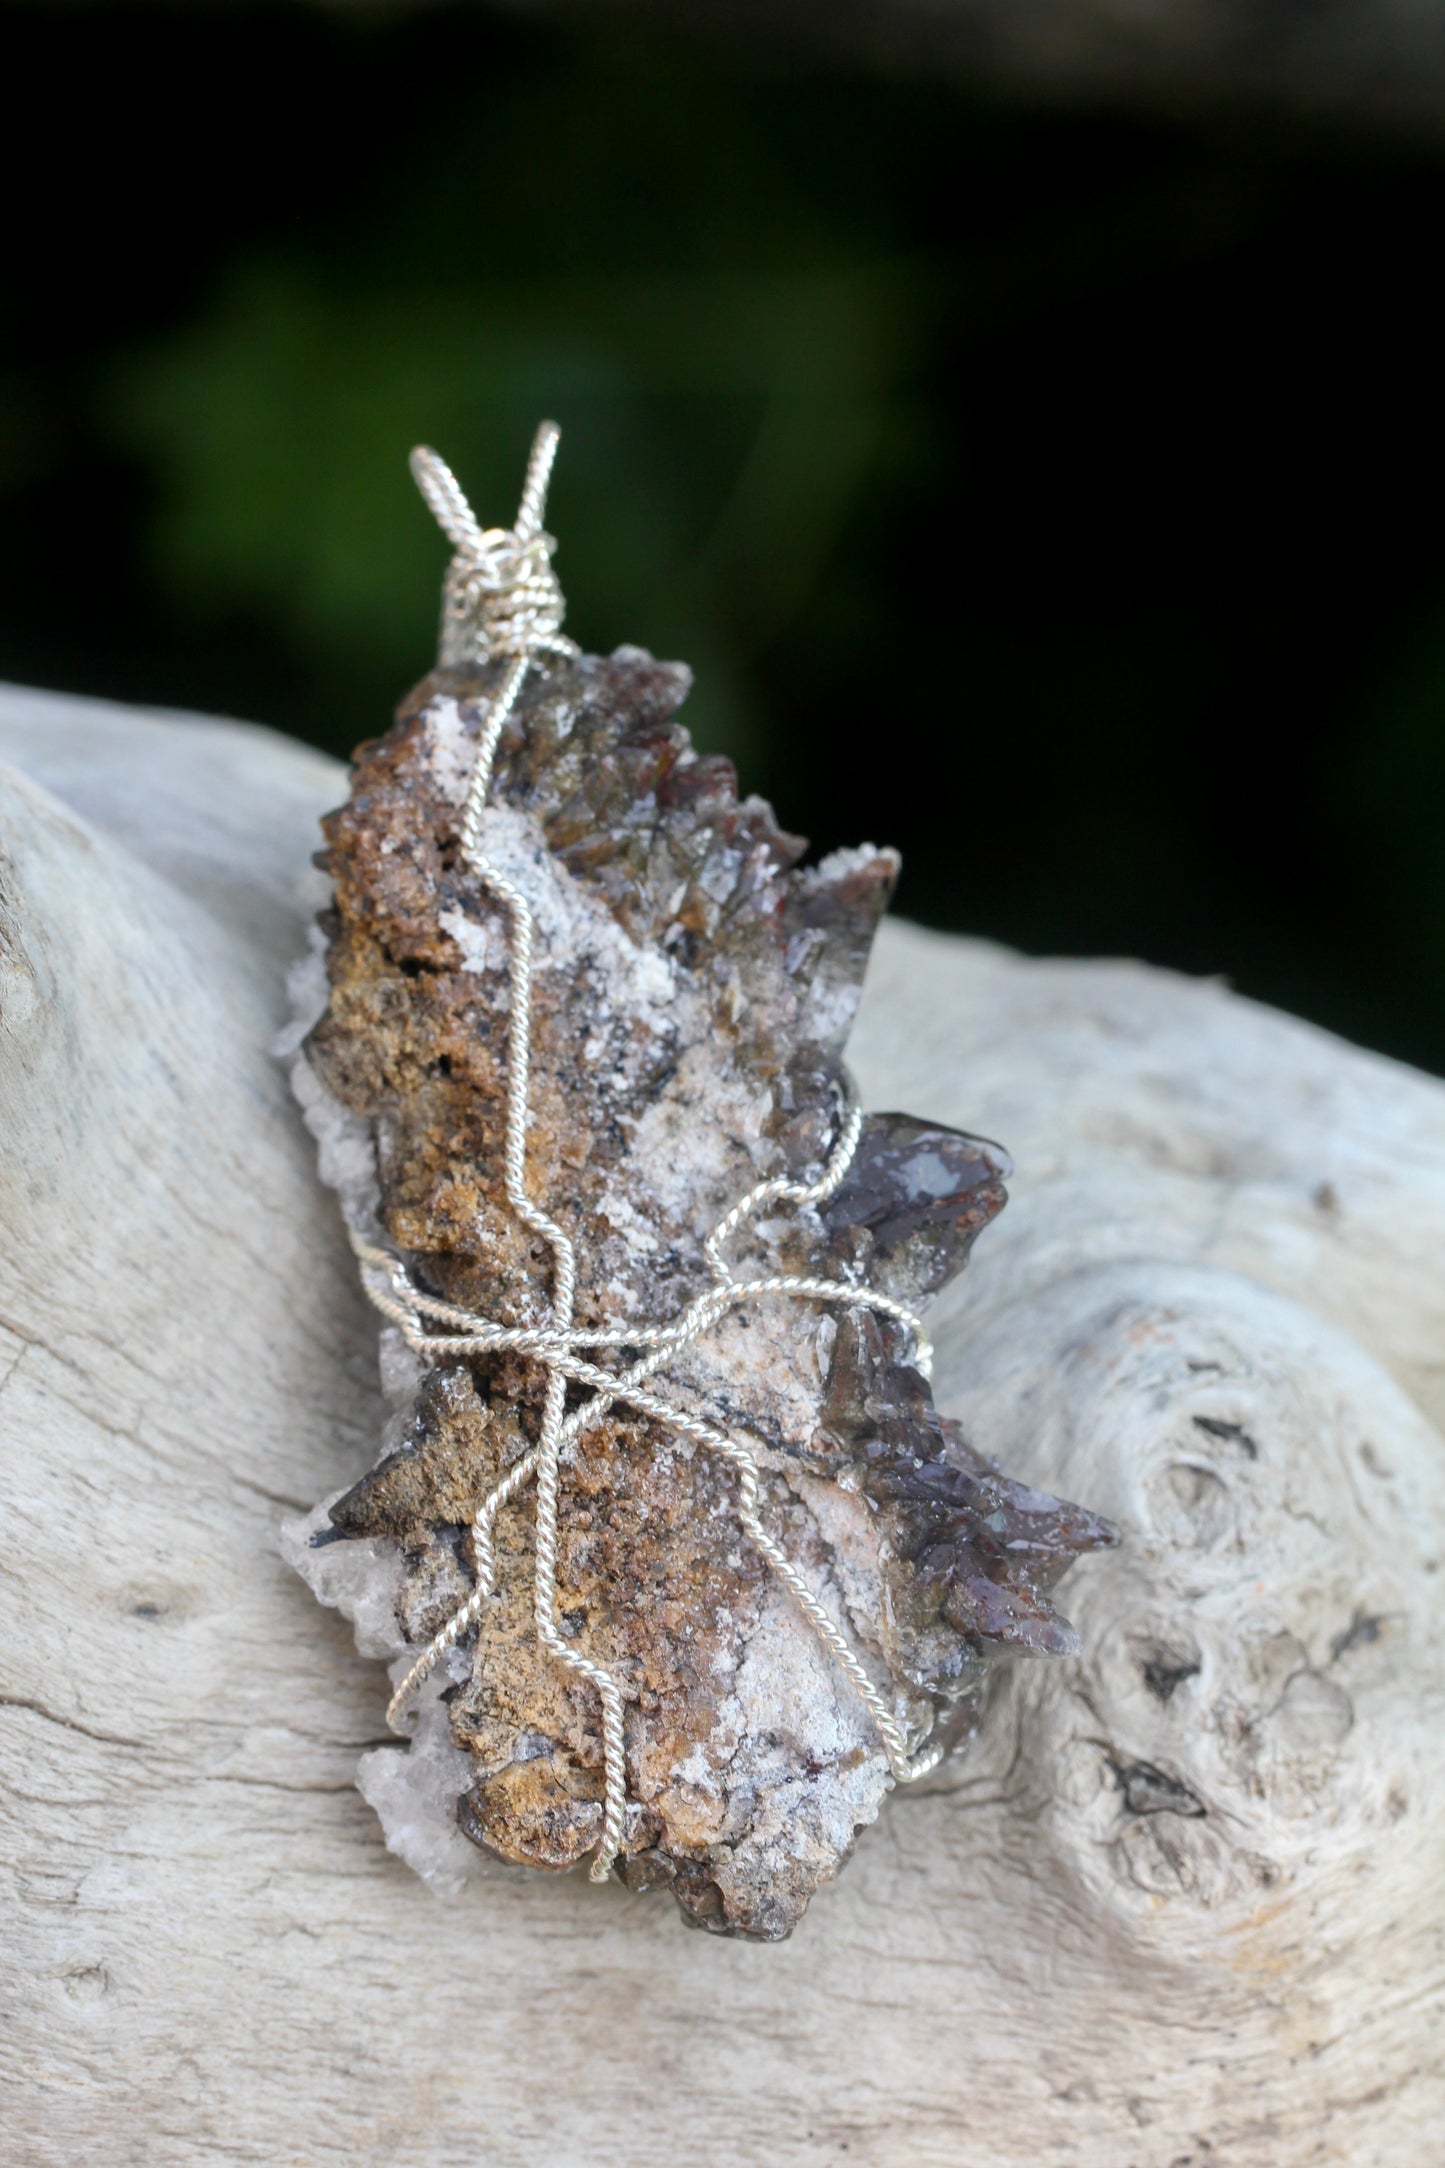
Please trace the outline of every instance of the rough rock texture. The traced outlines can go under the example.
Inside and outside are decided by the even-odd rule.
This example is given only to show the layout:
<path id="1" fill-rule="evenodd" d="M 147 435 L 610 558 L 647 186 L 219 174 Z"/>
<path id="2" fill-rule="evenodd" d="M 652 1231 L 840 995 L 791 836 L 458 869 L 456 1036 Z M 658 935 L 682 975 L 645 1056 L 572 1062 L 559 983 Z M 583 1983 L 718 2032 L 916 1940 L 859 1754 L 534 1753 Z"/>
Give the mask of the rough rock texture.
<path id="1" fill-rule="evenodd" d="M 885 920 L 851 1046 L 865 1100 L 1007 1137 L 1020 1177 L 977 1262 L 936 1303 L 937 1399 L 1005 1466 L 1101 1505 L 1128 1538 L 1066 1583 L 1080 1656 L 1004 1667 L 972 1752 L 891 1806 L 795 1937 L 772 1949 L 678 1933 L 667 1906 L 514 1868 L 441 1904 L 385 1846 L 353 1773 L 377 1730 L 378 1675 L 275 1552 L 278 1516 L 355 1481 L 376 1450 L 376 1337 L 335 1207 L 268 1042 L 304 919 L 285 899 L 346 779 L 338 766 L 262 730 L 0 690 L 0 1891 L 0 2155 L 28 2167 L 509 2168 L 617 2160 L 647 2168 L 1438 2168 L 1445 2115 L 1445 1642 L 1445 1086 L 1227 991 L 1127 962 L 1040 961 Z"/>
<path id="2" fill-rule="evenodd" d="M 709 1284 L 702 1242 L 724 1212 L 763 1177 L 816 1170 L 839 1122 L 841 1055 L 897 859 L 867 846 L 807 869 L 762 800 L 739 801 L 730 764 L 696 756 L 675 717 L 687 673 L 627 649 L 536 673 L 503 738 L 481 848 L 530 896 L 537 918 L 528 1188 L 577 1242 L 579 1326 L 666 1322 Z M 688 1919 L 718 1931 L 779 1939 L 840 1864 L 892 1781 L 872 1717 L 736 1521 L 736 1470 L 656 1423 L 620 1409 L 590 1429 L 564 1460 L 557 1607 L 563 1631 L 622 1680 L 627 1693 L 630 1818 L 620 1872 L 635 1889 L 669 1886 Z M 448 669 L 423 681 L 388 738 L 360 751 L 351 799 L 326 825 L 328 1008 L 309 1036 L 298 1086 L 324 1128 L 336 1101 L 375 1138 L 376 1192 L 351 1199 L 363 1224 L 373 1212 L 431 1291 L 513 1326 L 549 1317 L 545 1247 L 507 1208 L 500 1170 L 509 1026 L 504 917 L 457 852 L 457 826 L 489 675 Z M 682 1404 L 722 1428 L 744 1428 L 766 1460 L 769 1520 L 918 1734 L 971 1735 L 990 1665 L 1003 1653 L 1070 1654 L 1077 1644 L 1045 1593 L 1079 1552 L 1112 1540 L 1104 1523 L 1003 1477 L 937 1414 L 900 1323 L 777 1297 L 738 1308 L 665 1367 Z M 602 1745 L 596 1692 L 538 1646 L 533 1627 L 530 1493 L 500 1522 L 497 1586 L 480 1628 L 453 1657 L 447 1691 L 460 1828 L 503 1860 L 564 1869 L 591 1853 L 601 1829 Z M 544 1378 L 532 1359 L 491 1355 L 399 1374 L 404 1407 L 379 1466 L 333 1506 L 309 1545 L 368 1538 L 363 1586 L 372 1583 L 378 1541 L 402 1555 L 395 1610 L 407 1644 L 427 1643 L 474 1585 L 467 1531 L 489 1491 L 532 1444 Z M 845 1183 L 825 1206 L 748 1230 L 734 1254 L 923 1302 L 950 1279 L 1003 1201 L 1007 1159 L 995 1145 L 899 1115 L 869 1119 Z M 397 1841 L 415 1851 L 415 1812 Z"/>

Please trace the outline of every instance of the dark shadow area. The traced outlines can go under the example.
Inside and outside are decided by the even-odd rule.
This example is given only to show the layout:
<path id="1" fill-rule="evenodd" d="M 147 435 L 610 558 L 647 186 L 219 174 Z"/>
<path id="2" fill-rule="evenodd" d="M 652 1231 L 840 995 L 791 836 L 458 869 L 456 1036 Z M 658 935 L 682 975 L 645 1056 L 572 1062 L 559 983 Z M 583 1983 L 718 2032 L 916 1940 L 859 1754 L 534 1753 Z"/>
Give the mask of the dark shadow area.
<path id="1" fill-rule="evenodd" d="M 574 633 L 591 645 L 636 641 L 694 663 L 693 730 L 822 848 L 865 836 L 903 848 L 905 913 L 1036 950 L 1127 953 L 1206 973 L 1423 1065 L 1445 1070 L 1445 426 L 1435 267 L 1445 211 L 1445 161 L 1428 147 L 1221 116 L 1164 122 L 1006 106 L 942 83 L 793 66 L 633 27 L 548 28 L 466 7 L 347 18 L 292 8 L 1 10 L 18 126 L 0 150 L 10 213 L 0 356 L 0 674 L 45 685 L 260 718 L 341 752 L 376 731 L 430 656 L 444 551 L 407 477 L 409 445 L 431 440 L 457 468 L 485 520 L 510 519 L 532 422 L 552 411 L 567 432 L 551 510 Z"/>

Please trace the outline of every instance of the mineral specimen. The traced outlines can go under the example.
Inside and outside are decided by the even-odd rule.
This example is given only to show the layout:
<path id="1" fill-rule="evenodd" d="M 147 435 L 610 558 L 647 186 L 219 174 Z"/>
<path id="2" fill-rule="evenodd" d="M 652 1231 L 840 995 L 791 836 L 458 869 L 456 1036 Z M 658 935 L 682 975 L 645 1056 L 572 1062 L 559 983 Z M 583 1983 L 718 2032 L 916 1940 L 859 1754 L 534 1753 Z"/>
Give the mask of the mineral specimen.
<path id="1" fill-rule="evenodd" d="M 874 930 L 896 879 L 896 856 L 867 846 L 809 865 L 760 799 L 739 800 L 730 763 L 696 755 L 675 717 L 688 673 L 625 649 L 534 669 L 502 736 L 482 838 L 487 858 L 527 893 L 538 926 L 526 1183 L 577 1245 L 579 1327 L 665 1323 L 709 1285 L 704 1239 L 759 1177 L 815 1175 L 838 1128 L 842 1056 Z M 876 1725 L 852 1684 L 738 1522 L 738 1470 L 656 1420 L 618 1404 L 566 1450 L 558 1506 L 558 1627 L 623 1684 L 629 1809 L 617 1871 L 631 1888 L 669 1887 L 687 1919 L 720 1933 L 782 1938 L 876 1813 L 892 1778 Z M 498 664 L 439 668 L 410 695 L 390 736 L 359 751 L 351 800 L 327 820 L 326 1009 L 306 1039 L 296 1078 L 353 1228 L 392 1247 L 434 1296 L 514 1326 L 547 1323 L 546 1245 L 507 1209 L 501 1164 L 510 1005 L 502 915 L 458 849 L 459 813 Z M 1069 1653 L 1074 1638 L 1046 1594 L 1076 1554 L 1114 1540 L 1107 1523 L 1002 1476 L 935 1409 L 904 1325 L 871 1309 L 777 1297 L 737 1305 L 663 1365 L 670 1399 L 723 1431 L 746 1433 L 763 1471 L 762 1516 L 914 1739 L 967 1740 L 999 1657 Z M 367 1786 L 408 1857 L 443 1860 L 447 1812 L 487 1856 L 561 1870 L 592 1853 L 601 1832 L 603 1746 L 597 1693 L 538 1643 L 532 1615 L 532 1521 L 525 1494 L 498 1517 L 494 1592 L 423 1698 L 417 1744 L 376 1756 Z M 390 1331 L 384 1350 L 401 1407 L 381 1462 L 330 1509 L 301 1562 L 325 1592 L 342 1546 L 387 1572 L 401 1639 L 414 1650 L 439 1630 L 474 1587 L 470 1527 L 488 1492 L 533 1444 L 544 1378 L 528 1353 L 474 1353 L 417 1365 Z M 1008 1158 L 996 1145 L 899 1115 L 868 1117 L 846 1178 L 827 1202 L 742 1228 L 733 1253 L 769 1272 L 812 1274 L 918 1303 L 945 1284 L 1004 1201 Z"/>

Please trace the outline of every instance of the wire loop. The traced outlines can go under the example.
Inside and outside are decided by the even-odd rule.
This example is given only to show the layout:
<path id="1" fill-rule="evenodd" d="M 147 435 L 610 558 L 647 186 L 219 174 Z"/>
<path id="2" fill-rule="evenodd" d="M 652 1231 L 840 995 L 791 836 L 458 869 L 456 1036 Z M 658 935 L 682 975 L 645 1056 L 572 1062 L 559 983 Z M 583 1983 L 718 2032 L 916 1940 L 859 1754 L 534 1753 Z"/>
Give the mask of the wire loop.
<path id="1" fill-rule="evenodd" d="M 576 655 L 576 644 L 561 634 L 566 604 L 551 561 L 556 541 L 541 528 L 546 495 L 560 434 L 556 424 L 544 421 L 534 440 L 516 523 L 512 529 L 481 529 L 450 467 L 430 448 L 418 445 L 410 455 L 411 470 L 423 497 L 455 550 L 444 580 L 438 659 L 444 667 L 506 657 L 529 659 L 537 654 Z"/>

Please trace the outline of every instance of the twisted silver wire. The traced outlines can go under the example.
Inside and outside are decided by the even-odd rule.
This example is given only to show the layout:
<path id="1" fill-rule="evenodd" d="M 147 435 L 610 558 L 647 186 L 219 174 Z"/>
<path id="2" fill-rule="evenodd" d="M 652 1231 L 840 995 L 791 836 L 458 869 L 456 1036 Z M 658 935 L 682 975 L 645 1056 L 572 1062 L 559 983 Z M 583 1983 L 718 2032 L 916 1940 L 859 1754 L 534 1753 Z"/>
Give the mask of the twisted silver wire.
<path id="1" fill-rule="evenodd" d="M 913 1336 L 917 1366 L 928 1375 L 932 1353 L 920 1320 L 908 1306 L 876 1290 L 816 1276 L 777 1274 L 740 1280 L 723 1257 L 723 1245 L 770 1202 L 812 1207 L 836 1194 L 857 1149 L 863 1117 L 852 1095 L 821 1176 L 809 1183 L 774 1177 L 759 1183 L 723 1216 L 703 1245 L 713 1284 L 667 1325 L 575 1328 L 576 1252 L 568 1235 L 531 1196 L 526 1185 L 526 1134 L 529 1115 L 534 921 L 526 896 L 481 851 L 481 829 L 500 737 L 536 654 L 576 652 L 560 634 L 564 605 L 541 522 L 559 431 L 545 422 L 536 434 L 515 528 L 482 531 L 450 469 L 425 447 L 412 453 L 412 468 L 424 496 L 455 549 L 444 595 L 440 661 L 510 659 L 510 666 L 490 703 L 470 776 L 459 832 L 461 854 L 508 919 L 510 1000 L 503 1169 L 506 1200 L 516 1216 L 547 1242 L 551 1256 L 551 1320 L 543 1327 L 509 1327 L 423 1293 L 394 1254 L 353 1234 L 365 1293 L 427 1361 L 506 1350 L 532 1355 L 545 1369 L 546 1385 L 538 1441 L 495 1485 L 472 1521 L 475 1586 L 397 1685 L 386 1714 L 393 1729 L 411 1696 L 484 1609 L 495 1583 L 494 1529 L 499 1512 L 531 1481 L 536 1482 L 533 1617 L 539 1643 L 597 1690 L 603 1715 L 604 1811 L 590 1879 L 605 1881 L 624 1841 L 627 1799 L 623 1692 L 612 1672 L 575 1648 L 556 1625 L 558 1498 L 562 1452 L 618 1402 L 727 1459 L 738 1471 L 738 1520 L 849 1679 L 873 1718 L 895 1780 L 910 1783 L 938 1764 L 939 1747 L 911 1756 L 902 1728 L 851 1644 L 760 1517 L 761 1470 L 751 1446 L 670 1401 L 643 1381 L 740 1302 L 778 1295 L 868 1307 L 901 1323 Z M 648 1350 L 615 1373 L 581 1357 L 581 1348 Z M 566 1415 L 568 1382 L 594 1387 L 593 1397 Z M 427 1321 L 456 1328 L 450 1333 L 427 1330 Z"/>
<path id="2" fill-rule="evenodd" d="M 429 447 L 417 446 L 409 457 L 412 473 L 425 500 L 455 552 L 444 579 L 438 661 L 445 666 L 512 656 L 525 663 L 538 654 L 574 655 L 577 645 L 560 633 L 566 606 L 551 560 L 556 543 L 542 528 L 546 496 L 560 435 L 556 423 L 543 422 L 534 439 L 517 518 L 512 528 L 482 530 L 449 466 Z"/>
<path id="3" fill-rule="evenodd" d="M 352 1232 L 351 1244 L 365 1270 L 382 1269 L 392 1292 L 378 1291 L 371 1299 L 390 1316 L 393 1308 L 419 1328 L 423 1317 L 458 1326 L 457 1335 L 425 1334 L 422 1345 L 438 1354 L 519 1352 L 545 1359 L 581 1348 L 649 1347 L 655 1351 L 671 1351 L 687 1344 L 739 1302 L 773 1294 L 789 1294 L 873 1309 L 902 1323 L 914 1336 L 914 1365 L 925 1378 L 931 1375 L 932 1346 L 923 1336 L 921 1322 L 908 1305 L 866 1285 L 787 1273 L 743 1281 L 733 1278 L 700 1294 L 669 1325 L 578 1328 L 562 1332 L 550 1327 L 506 1326 L 423 1293 L 407 1277 L 396 1255 Z M 655 1352 L 647 1368 L 659 1368 L 659 1353 Z"/>
<path id="4" fill-rule="evenodd" d="M 639 1382 L 658 1363 L 656 1353 L 619 1373 L 611 1373 L 570 1353 L 567 1334 L 535 1330 L 526 1335 L 527 1348 L 567 1379 L 597 1388 L 596 1397 L 573 1412 L 561 1429 L 559 1444 L 570 1442 L 619 1402 L 730 1460 L 740 1471 L 738 1518 L 842 1666 L 872 1714 L 884 1743 L 892 1773 L 899 1782 L 912 1782 L 938 1764 L 937 1748 L 911 1757 L 901 1729 L 853 1649 L 799 1572 L 767 1531 L 759 1516 L 761 1470 L 750 1446 L 686 1411 Z M 437 1662 L 480 1611 L 491 1586 L 491 1530 L 499 1510 L 541 1468 L 541 1445 L 515 1464 L 487 1498 L 474 1524 L 478 1582 L 469 1598 L 417 1660 L 394 1693 L 387 1719 L 394 1719 Z M 429 1360 L 493 1350 L 498 1342 L 489 1334 L 432 1336 L 421 1327 L 418 1310 L 438 1307 L 407 1282 L 407 1297 L 383 1291 L 363 1274 L 365 1289 L 376 1307 L 400 1326 L 409 1344 Z M 833 1298 L 878 1303 L 872 1291 L 826 1282 L 817 1284 Z M 814 1292 L 790 1275 L 735 1291 Z M 359 1245 L 365 1261 L 382 1260 L 391 1267 L 393 1284 L 405 1277 L 390 1253 Z"/>

